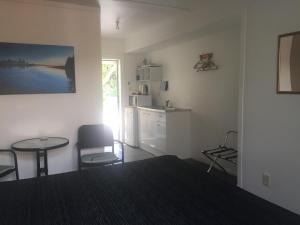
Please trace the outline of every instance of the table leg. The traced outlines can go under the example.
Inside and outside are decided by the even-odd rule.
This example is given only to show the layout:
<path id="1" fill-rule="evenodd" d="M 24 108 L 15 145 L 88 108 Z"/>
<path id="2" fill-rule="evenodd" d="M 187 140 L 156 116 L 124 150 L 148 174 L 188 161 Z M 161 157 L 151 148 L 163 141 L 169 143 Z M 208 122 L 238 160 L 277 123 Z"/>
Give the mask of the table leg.
<path id="1" fill-rule="evenodd" d="M 47 152 L 45 149 L 44 154 L 44 172 L 47 177 L 48 173 L 48 158 L 47 160 L 48 156 L 47 158 Z"/>
<path id="2" fill-rule="evenodd" d="M 37 177 L 40 177 L 41 175 L 40 159 L 40 152 L 38 151 L 36 151 L 37 166 Z"/>
<path id="3" fill-rule="evenodd" d="M 47 177 L 48 173 L 48 161 L 47 152 L 46 150 L 44 151 L 38 151 L 36 152 L 37 164 L 37 177 L 40 177 L 42 174 L 43 172 Z M 41 158 L 45 159 L 44 160 L 44 166 L 42 169 L 40 162 Z"/>

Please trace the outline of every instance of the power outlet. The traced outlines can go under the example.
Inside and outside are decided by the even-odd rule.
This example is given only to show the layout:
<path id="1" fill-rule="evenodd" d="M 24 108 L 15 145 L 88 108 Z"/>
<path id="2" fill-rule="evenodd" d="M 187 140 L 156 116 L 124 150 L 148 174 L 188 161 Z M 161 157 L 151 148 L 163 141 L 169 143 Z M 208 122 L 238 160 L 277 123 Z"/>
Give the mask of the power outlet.
<path id="1" fill-rule="evenodd" d="M 263 173 L 262 180 L 263 185 L 267 187 L 270 187 L 271 185 L 271 175 L 268 173 Z"/>

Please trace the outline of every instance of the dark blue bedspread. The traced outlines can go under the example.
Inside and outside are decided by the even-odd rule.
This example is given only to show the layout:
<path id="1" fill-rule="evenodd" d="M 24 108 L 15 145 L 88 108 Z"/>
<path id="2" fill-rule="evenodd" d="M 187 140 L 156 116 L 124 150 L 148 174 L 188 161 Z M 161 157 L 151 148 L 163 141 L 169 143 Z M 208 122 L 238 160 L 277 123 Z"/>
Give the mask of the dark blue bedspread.
<path id="1" fill-rule="evenodd" d="M 82 171 L 25 180 L 0 183 L 0 225 L 106 225 L 193 225 L 300 225 L 300 217 L 279 207 L 265 201 L 236 187 L 230 185 L 199 171 L 189 164 L 172 156 L 165 156 L 121 165 L 86 170 Z"/>

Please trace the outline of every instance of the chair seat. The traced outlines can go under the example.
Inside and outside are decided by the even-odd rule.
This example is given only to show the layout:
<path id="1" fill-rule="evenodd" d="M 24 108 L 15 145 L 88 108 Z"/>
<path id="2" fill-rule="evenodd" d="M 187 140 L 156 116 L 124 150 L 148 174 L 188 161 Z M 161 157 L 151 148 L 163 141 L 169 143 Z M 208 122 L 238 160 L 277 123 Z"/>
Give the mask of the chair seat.
<path id="1" fill-rule="evenodd" d="M 112 162 L 120 160 L 116 155 L 111 152 L 104 152 L 102 153 L 86 154 L 81 156 L 81 159 L 82 163 L 90 164 L 103 163 L 114 163 Z"/>
<path id="2" fill-rule="evenodd" d="M 5 165 L 0 165 L 0 174 L 4 173 L 10 170 L 14 169 L 14 167 L 13 166 Z"/>

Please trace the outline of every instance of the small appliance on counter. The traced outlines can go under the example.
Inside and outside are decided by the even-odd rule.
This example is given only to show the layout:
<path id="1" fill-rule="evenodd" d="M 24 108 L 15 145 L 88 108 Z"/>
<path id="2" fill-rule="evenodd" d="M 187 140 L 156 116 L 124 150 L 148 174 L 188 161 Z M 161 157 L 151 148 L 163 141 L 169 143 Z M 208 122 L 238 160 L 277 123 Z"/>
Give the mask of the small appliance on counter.
<path id="1" fill-rule="evenodd" d="M 140 84 L 139 87 L 139 94 L 144 95 L 148 95 L 149 93 L 149 88 L 147 84 Z"/>
<path id="2" fill-rule="evenodd" d="M 129 98 L 129 106 L 135 107 L 146 106 L 152 106 L 152 96 L 150 95 L 130 95 Z"/>

